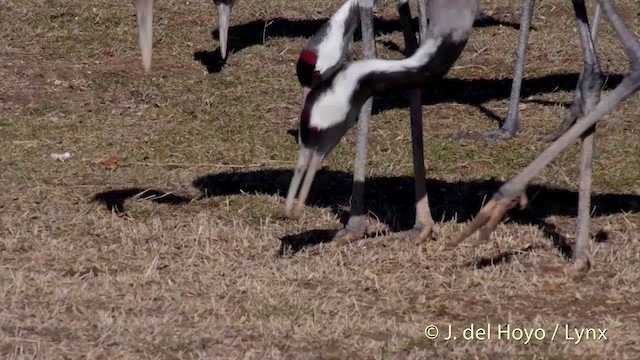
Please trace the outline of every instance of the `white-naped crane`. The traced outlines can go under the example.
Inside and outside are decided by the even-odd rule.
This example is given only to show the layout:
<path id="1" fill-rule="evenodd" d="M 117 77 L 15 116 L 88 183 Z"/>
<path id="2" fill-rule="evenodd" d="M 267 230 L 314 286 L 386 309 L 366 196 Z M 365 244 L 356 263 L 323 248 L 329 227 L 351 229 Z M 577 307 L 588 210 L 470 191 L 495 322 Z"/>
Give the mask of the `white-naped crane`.
<path id="1" fill-rule="evenodd" d="M 299 145 L 298 161 L 289 187 L 285 205 L 285 216 L 296 217 L 301 215 L 315 175 L 322 161 L 358 119 L 358 115 L 365 110 L 372 96 L 384 95 L 395 91 L 417 89 L 425 85 L 431 79 L 439 78 L 445 75 L 459 56 L 467 43 L 478 9 L 479 0 L 428 0 L 428 9 L 430 22 L 418 49 L 408 58 L 401 60 L 387 60 L 369 59 L 341 65 L 325 73 L 308 94 L 300 118 Z M 416 216 L 414 228 L 401 234 L 404 236 L 422 238 L 430 236 L 436 224 L 432 221 L 426 194 L 422 153 L 416 155 L 417 146 L 414 142 L 414 170 L 418 167 L 422 168 L 422 174 L 414 173 L 416 180 Z M 337 241 L 348 242 L 364 236 L 364 229 L 350 226 L 354 217 L 353 203 L 350 221 L 336 236 Z M 356 191 L 363 191 L 364 178 L 358 188 L 357 181 L 354 177 L 354 188 L 353 201 L 363 199 L 357 196 Z M 415 111 L 421 113 L 420 102 L 416 108 L 412 107 L 412 120 Z M 412 121 L 412 129 L 422 134 L 422 129 L 417 129 Z M 363 216 L 357 211 L 355 216 Z M 418 186 L 423 186 L 419 192 Z"/>
<path id="2" fill-rule="evenodd" d="M 578 85 L 580 101 L 576 120 L 571 127 L 554 141 L 543 153 L 521 172 L 503 185 L 480 211 L 476 217 L 456 238 L 449 242 L 450 246 L 455 247 L 478 230 L 480 235 L 474 244 L 487 240 L 507 211 L 517 205 L 526 206 L 527 200 L 525 191 L 529 182 L 537 175 L 564 150 L 579 138 L 581 143 L 579 193 L 576 238 L 572 262 L 565 270 L 569 272 L 587 272 L 591 265 L 589 250 L 590 204 L 592 177 L 592 161 L 593 157 L 596 125 L 599 120 L 616 109 L 618 105 L 640 90 L 640 43 L 636 35 L 629 31 L 612 0 L 597 0 L 603 13 L 621 42 L 629 62 L 629 72 L 617 87 L 610 91 L 608 95 L 601 98 L 601 88 L 602 82 L 601 69 L 590 32 L 587 14 L 584 0 L 573 0 L 573 4 L 584 62 L 583 70 Z"/>
<path id="3" fill-rule="evenodd" d="M 309 41 L 304 49 L 298 62 L 297 72 L 299 80 L 303 88 L 303 99 L 308 91 L 313 77 L 317 77 L 327 69 L 336 65 L 341 55 L 344 56 L 357 25 L 357 0 L 349 0 Z M 515 136 L 520 129 L 519 112 L 519 106 L 521 98 L 521 86 L 524 74 L 524 67 L 528 41 L 535 5 L 535 0 L 524 0 L 522 8 L 520 23 L 520 32 L 515 54 L 515 66 L 507 114 L 503 123 L 499 129 L 494 130 L 483 133 L 483 137 L 489 140 L 507 139 Z M 579 89 L 577 87 L 572 105 L 556 131 L 540 138 L 543 142 L 551 142 L 556 139 L 572 125 L 580 114 L 581 100 Z M 397 3 L 405 39 L 408 39 L 410 27 L 405 21 L 410 21 L 411 17 L 407 0 L 398 0 Z M 423 0 L 418 0 L 420 32 L 422 37 L 427 25 L 426 4 Z M 596 5 L 595 13 L 592 22 L 591 33 L 595 42 L 602 13 L 600 5 Z M 315 70 L 310 63 L 317 59 L 314 76 L 309 75 Z M 483 13 L 479 11 L 476 19 L 482 18 Z M 318 54 L 325 55 L 324 59 L 318 59 Z M 342 35 L 342 39 L 335 37 Z"/>
<path id="4" fill-rule="evenodd" d="M 306 100 L 310 87 L 322 83 L 326 77 L 330 77 L 344 65 L 340 60 L 347 52 L 357 21 L 354 15 L 355 8 L 346 3 L 318 33 L 311 38 L 301 53 L 297 68 L 298 77 L 303 89 L 303 101 Z M 367 222 L 364 203 L 364 187 L 366 175 L 366 164 L 369 126 L 373 100 L 369 98 L 362 104 L 359 115 L 356 143 L 351 206 L 349 219 L 344 229 L 336 234 L 336 238 L 345 241 L 365 236 Z M 419 228 L 432 228 L 434 224 L 429 207 L 425 178 L 423 147 L 422 103 L 420 88 L 409 91 L 410 107 L 410 118 L 412 133 L 412 145 L 415 185 L 416 209 L 416 224 L 420 224 Z M 357 0 L 360 18 L 363 46 L 363 55 L 365 59 L 373 59 L 376 55 L 373 22 L 373 12 L 374 0 Z M 408 0 L 396 0 L 406 47 L 406 52 L 409 56 L 416 50 L 418 41 L 411 27 L 411 14 Z M 427 16 L 426 0 L 418 0 L 418 10 L 419 30 L 421 39 L 426 38 Z M 338 29 L 346 30 L 332 35 L 326 35 Z M 343 20 L 351 21 L 347 26 Z M 335 41 L 332 45 L 331 40 L 335 35 Z M 341 53 L 336 53 L 336 49 L 341 49 Z M 349 8 L 348 12 L 344 10 L 345 6 Z M 314 65 L 314 59 L 318 59 Z M 311 80 L 308 74 L 312 74 Z"/>
<path id="5" fill-rule="evenodd" d="M 511 138 L 515 136 L 520 129 L 519 108 L 521 97 L 521 86 L 524 74 L 524 68 L 529 35 L 535 6 L 535 0 L 524 0 L 520 20 L 520 32 L 515 54 L 515 66 L 507 113 L 505 119 L 500 128 L 482 133 L 483 137 L 488 140 L 498 140 Z M 580 90 L 578 86 L 575 92 L 575 96 L 572 105 L 565 115 L 564 119 L 558 127 L 553 133 L 540 137 L 540 140 L 544 142 L 551 142 L 555 140 L 565 132 L 576 120 L 581 114 L 581 101 Z M 597 3 L 591 27 L 591 32 L 594 43 L 595 42 L 602 13 L 600 5 Z M 581 72 L 580 77 L 584 76 Z"/>
<path id="6" fill-rule="evenodd" d="M 446 73 L 459 56 L 471 32 L 473 20 L 478 4 L 478 0 L 429 0 L 430 22 L 427 36 L 413 56 L 403 60 L 363 60 L 338 68 L 313 87 L 306 99 L 300 119 L 299 148 L 298 161 L 289 188 L 285 205 L 285 214 L 294 218 L 301 214 L 316 172 L 322 161 L 354 123 L 363 104 L 372 96 L 395 90 L 422 87 L 431 77 L 439 77 Z M 579 138 L 581 142 L 579 196 L 576 242 L 573 254 L 573 262 L 566 268 L 567 272 L 588 271 L 591 265 L 588 247 L 589 241 L 590 205 L 595 128 L 599 120 L 614 110 L 622 102 L 640 90 L 640 43 L 635 35 L 629 31 L 611 0 L 598 0 L 599 5 L 622 44 L 630 64 L 629 71 L 618 86 L 601 99 L 602 74 L 591 34 L 584 0 L 572 0 L 583 57 L 583 69 L 577 85 L 580 95 L 580 114 L 574 124 L 556 140 L 535 160 L 520 173 L 502 186 L 468 226 L 447 245 L 454 248 L 478 230 L 480 234 L 476 243 L 487 240 L 507 211 L 518 204 L 522 207 L 527 205 L 526 190 L 527 184 L 564 150 Z M 429 232 L 429 228 L 422 228 L 421 233 Z"/>

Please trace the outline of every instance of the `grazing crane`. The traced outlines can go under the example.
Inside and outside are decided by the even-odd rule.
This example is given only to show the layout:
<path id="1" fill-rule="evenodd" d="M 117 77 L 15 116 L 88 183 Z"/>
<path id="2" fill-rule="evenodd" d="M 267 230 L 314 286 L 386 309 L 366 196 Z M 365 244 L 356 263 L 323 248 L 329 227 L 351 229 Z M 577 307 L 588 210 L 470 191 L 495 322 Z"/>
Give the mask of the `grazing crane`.
<path id="1" fill-rule="evenodd" d="M 515 55 L 516 62 L 506 118 L 501 127 L 498 129 L 486 132 L 481 135 L 488 140 L 498 140 L 511 138 L 515 136 L 520 129 L 519 116 L 519 107 L 521 92 L 521 85 L 523 77 L 527 45 L 535 4 L 535 0 L 524 0 L 522 10 L 520 22 L 520 33 Z M 564 119 L 556 131 L 540 138 L 544 142 L 551 142 L 555 140 L 571 126 L 580 114 L 580 89 L 576 88 L 575 95 L 572 106 L 566 114 Z M 591 33 L 594 42 L 595 40 L 602 13 L 599 3 L 596 8 L 592 24 Z"/>
<path id="2" fill-rule="evenodd" d="M 431 25 L 426 38 L 414 55 L 407 59 L 394 61 L 372 60 L 359 61 L 338 68 L 312 89 L 306 99 L 300 119 L 299 148 L 298 160 L 288 192 L 285 207 L 285 215 L 292 217 L 300 216 L 316 172 L 321 162 L 357 119 L 358 111 L 370 97 L 394 90 L 420 87 L 431 78 L 444 75 L 459 56 L 469 37 L 478 1 L 450 0 L 429 0 Z M 581 140 L 579 199 L 576 242 L 572 263 L 567 272 L 589 271 L 591 262 L 588 250 L 593 148 L 596 123 L 603 117 L 611 112 L 622 102 L 640 90 L 640 42 L 628 29 L 611 0 L 598 0 L 603 12 L 622 44 L 630 63 L 630 72 L 608 96 L 600 98 L 602 77 L 589 26 L 584 0 L 573 0 L 573 4 L 583 56 L 584 67 L 577 86 L 580 93 L 580 118 L 535 160 L 519 174 L 503 185 L 480 211 L 477 217 L 454 239 L 447 245 L 455 247 L 479 229 L 481 234 L 476 242 L 486 241 L 506 212 L 518 204 L 523 208 L 527 203 L 525 191 L 528 184 L 541 170 L 577 139 Z M 294 203 L 299 191 L 298 204 Z"/>
<path id="3" fill-rule="evenodd" d="M 325 73 L 329 76 L 337 70 L 340 57 L 346 53 L 358 21 L 353 14 L 355 10 L 353 5 L 345 4 L 315 36 L 311 38 L 300 56 L 297 68 L 298 77 L 303 89 L 303 102 L 311 87 L 321 81 Z M 369 122 L 371 115 L 372 103 L 370 99 L 365 102 L 360 111 L 357 131 L 351 208 L 349 219 L 344 229 L 336 234 L 336 240 L 349 241 L 363 237 L 366 230 L 366 216 L 364 210 L 364 186 L 366 174 L 366 163 Z M 419 228 L 432 228 L 434 224 L 429 207 L 425 180 L 422 123 L 421 94 L 419 89 L 412 89 L 409 94 L 411 123 L 416 205 L 416 224 L 420 224 Z M 374 59 L 376 54 L 373 27 L 373 0 L 357 0 L 360 17 L 362 37 L 364 45 L 363 53 L 365 59 Z M 396 0 L 408 56 L 416 50 L 418 42 L 411 27 L 411 15 L 408 0 Z M 418 0 L 418 15 L 420 36 L 422 40 L 426 37 L 427 11 L 425 0 Z M 346 30 L 343 37 L 338 37 L 334 43 L 330 43 L 331 33 L 338 29 Z M 348 26 L 342 19 L 352 20 Z M 342 9 L 349 7 L 349 14 Z M 337 49 L 343 50 L 340 54 L 335 53 Z M 322 60 L 323 55 L 326 59 Z"/>
<path id="4" fill-rule="evenodd" d="M 424 181 L 425 175 L 423 153 L 422 120 L 420 90 L 414 89 L 410 95 L 413 161 L 414 167 L 416 205 L 416 221 L 414 229 L 402 234 L 412 237 L 421 233 L 420 237 L 428 236 L 421 229 L 435 230 L 429 207 L 426 187 Z M 370 119 L 370 103 L 365 103 L 360 115 L 357 137 L 351 212 L 347 226 L 336 235 L 336 239 L 348 241 L 363 237 L 366 226 L 366 218 L 364 214 L 364 188 L 368 127 Z M 519 127 L 517 115 L 527 42 L 535 0 L 524 0 L 523 7 L 520 38 L 516 51 L 516 66 L 510 99 L 507 119 L 500 129 L 483 134 L 485 138 L 494 140 L 507 138 L 515 135 Z M 303 88 L 303 100 L 307 95 L 311 82 L 309 74 L 314 74 L 313 78 L 318 78 L 320 74 L 336 65 L 339 56 L 335 54 L 326 66 L 319 65 L 317 70 L 312 63 L 317 57 L 318 52 L 320 40 L 314 38 L 325 33 L 324 27 L 310 41 L 301 54 L 297 69 L 298 77 Z M 573 105 L 557 131 L 543 139 L 547 141 L 554 140 L 570 127 L 579 115 L 581 103 L 580 89 L 578 86 Z M 408 21 L 411 17 L 407 0 L 397 1 L 407 49 L 415 48 L 417 44 L 411 40 L 413 36 Z M 425 38 L 427 19 L 426 2 L 418 0 L 420 32 L 421 38 Z M 365 58 L 374 58 L 374 50 L 366 48 L 367 44 L 373 43 L 373 28 L 364 29 L 367 20 L 363 18 L 363 39 L 367 38 L 366 30 L 372 33 L 365 43 Z M 333 49 L 342 49 L 342 55 L 346 52 L 345 43 L 351 35 L 357 24 L 352 22 L 353 29 L 345 32 L 340 45 L 333 45 Z M 601 15 L 600 6 L 597 5 L 592 32 L 594 39 L 596 34 Z M 325 27 L 335 20 L 339 24 L 345 15 L 339 15 L 344 9 L 340 9 Z M 482 16 L 482 12 L 478 9 L 476 19 Z M 373 1 L 368 5 L 373 7 Z"/>
<path id="5" fill-rule="evenodd" d="M 584 0 L 572 0 L 574 8 L 583 56 L 584 66 L 578 85 L 581 99 L 578 118 L 573 125 L 548 147 L 543 153 L 521 172 L 501 187 L 481 210 L 476 217 L 456 238 L 449 242 L 449 246 L 455 247 L 476 231 L 481 231 L 475 244 L 487 240 L 507 211 L 518 204 L 523 208 L 527 203 L 525 191 L 528 183 L 564 150 L 579 138 L 581 144 L 578 213 L 575 247 L 573 253 L 573 262 L 565 270 L 569 272 L 586 272 L 590 269 L 591 263 L 588 247 L 589 241 L 590 205 L 595 128 L 599 120 L 611 112 L 621 103 L 640 89 L 640 43 L 635 35 L 629 31 L 611 0 L 598 0 L 604 14 L 622 44 L 629 61 L 630 72 L 623 78 L 622 82 L 605 97 L 601 99 L 600 94 L 602 81 L 600 65 L 595 50 L 589 27 Z"/>
<path id="6" fill-rule="evenodd" d="M 446 74 L 466 46 L 479 6 L 479 0 L 428 0 L 428 6 L 430 24 L 421 40 L 420 46 L 410 57 L 403 60 L 384 60 L 368 59 L 340 66 L 326 73 L 311 90 L 306 98 L 300 120 L 299 145 L 298 161 L 289 187 L 285 205 L 285 215 L 289 217 L 297 217 L 301 215 L 313 180 L 322 160 L 338 143 L 347 131 L 358 120 L 358 115 L 372 96 L 388 94 L 393 91 L 419 88 L 429 80 L 442 77 Z M 434 224 L 431 218 L 425 192 L 422 199 L 416 190 L 416 221 L 413 229 L 401 234 L 405 236 L 424 238 L 431 234 Z M 350 229 L 348 223 L 344 230 L 336 235 L 339 241 L 348 242 L 357 238 L 362 234 Z M 416 175 L 416 186 L 420 183 L 424 188 L 424 176 L 420 179 Z M 414 150 L 414 166 L 416 166 L 415 155 Z M 354 181 L 354 193 L 357 188 Z M 298 203 L 294 204 L 298 194 Z"/>

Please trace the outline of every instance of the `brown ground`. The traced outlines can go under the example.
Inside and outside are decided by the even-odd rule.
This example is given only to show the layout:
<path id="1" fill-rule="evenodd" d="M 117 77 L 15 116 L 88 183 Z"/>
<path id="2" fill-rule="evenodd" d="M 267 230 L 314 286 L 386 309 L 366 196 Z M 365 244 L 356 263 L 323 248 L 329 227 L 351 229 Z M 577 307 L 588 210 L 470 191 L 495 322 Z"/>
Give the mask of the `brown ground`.
<path id="1" fill-rule="evenodd" d="M 449 138 L 461 132 L 493 129 L 506 112 L 521 3 L 503 0 L 483 1 L 483 8 L 497 20 L 477 29 L 458 64 L 441 83 L 424 87 L 425 149 L 431 206 L 443 229 L 438 240 L 418 245 L 403 240 L 364 241 L 342 249 L 325 243 L 301 249 L 303 240 L 320 241 L 348 215 L 354 136 L 352 130 L 329 158 L 313 189 L 304 219 L 288 222 L 278 218 L 296 154 L 295 139 L 287 131 L 296 128 L 301 103 L 293 65 L 307 37 L 342 1 L 241 1 L 234 12 L 230 59 L 220 72 L 216 41 L 210 34 L 217 26 L 211 1 L 161 1 L 156 4 L 153 66 L 150 75 L 143 74 L 136 42 L 134 9 L 130 1 L 0 1 L 0 168 L 0 358 L 87 358 L 92 359 L 177 358 L 336 358 L 554 358 L 636 358 L 640 356 L 639 246 L 640 214 L 640 142 L 638 138 L 640 95 L 630 99 L 599 125 L 593 203 L 593 270 L 583 277 L 561 277 L 543 271 L 543 266 L 567 263 L 551 239 L 574 238 L 577 191 L 577 145 L 543 171 L 530 188 L 530 209 L 516 212 L 498 227 L 491 244 L 445 251 L 444 242 L 456 234 L 504 180 L 516 174 L 546 147 L 535 139 L 557 126 L 570 99 L 582 63 L 569 1 L 551 0 L 537 5 L 523 91 L 522 113 L 523 132 L 517 139 L 496 143 Z M 372 226 L 383 223 L 395 230 L 411 227 L 413 187 L 407 102 L 404 97 L 377 99 L 371 134 L 367 194 Z M 607 24 L 597 45 L 609 88 L 627 72 L 626 57 Z M 403 48 L 392 0 L 379 7 L 378 51 L 383 58 L 400 58 L 392 45 Z M 547 332 L 543 340 L 497 339 L 499 324 Z M 607 329 L 606 340 L 569 341 L 564 334 L 564 324 L 571 328 Z M 636 0 L 620 0 L 620 10 L 636 35 L 640 33 L 640 8 Z M 491 339 L 462 339 L 462 330 L 469 325 L 491 327 Z M 440 339 L 428 341 L 423 332 L 429 323 L 441 327 Z M 155 202 L 141 199 L 155 193 L 146 189 L 172 192 Z M 51 153 L 72 153 L 66 162 L 53 161 Z M 282 242 L 293 246 L 286 256 L 276 257 Z M 459 339 L 443 341 L 449 323 Z"/>

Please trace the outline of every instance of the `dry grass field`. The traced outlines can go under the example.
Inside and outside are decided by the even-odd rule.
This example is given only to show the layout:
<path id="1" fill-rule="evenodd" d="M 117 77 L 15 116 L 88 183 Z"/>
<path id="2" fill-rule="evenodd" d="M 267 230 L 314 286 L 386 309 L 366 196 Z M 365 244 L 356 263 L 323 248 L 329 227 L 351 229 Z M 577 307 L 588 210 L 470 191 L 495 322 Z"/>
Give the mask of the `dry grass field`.
<path id="1" fill-rule="evenodd" d="M 598 126 L 592 211 L 592 271 L 582 276 L 561 276 L 544 270 L 547 265 L 566 265 L 576 223 L 578 146 L 573 146 L 539 176 L 529 188 L 530 207 L 513 212 L 498 227 L 490 244 L 447 250 L 443 244 L 464 227 L 501 183 L 521 170 L 547 147 L 536 138 L 553 130 L 569 105 L 582 62 L 570 1 L 550 0 L 537 3 L 526 66 L 521 113 L 523 132 L 515 139 L 496 143 L 451 138 L 461 133 L 494 129 L 506 113 L 519 25 L 520 1 L 484 0 L 481 5 L 491 19 L 478 24 L 462 57 L 444 80 L 423 87 L 425 152 L 431 209 L 442 227 L 438 239 L 420 244 L 391 237 L 339 247 L 325 241 L 348 217 L 355 133 L 352 129 L 325 162 L 310 194 L 310 204 L 301 220 L 285 220 L 280 217 L 297 150 L 295 134 L 302 104 L 294 64 L 306 40 L 341 4 L 341 0 L 243 0 L 235 7 L 230 32 L 230 57 L 223 67 L 219 58 L 214 7 L 210 0 L 158 1 L 154 10 L 154 53 L 151 73 L 143 73 L 137 44 L 134 7 L 131 1 L 0 0 L 0 233 L 0 359 L 478 359 L 640 358 L 640 95 L 630 98 Z M 372 231 L 408 229 L 413 223 L 413 187 L 408 104 L 404 95 L 375 99 L 370 140 L 366 197 Z M 393 0 L 377 6 L 377 46 L 380 58 L 399 59 L 404 46 Z M 629 71 L 625 56 L 608 23 L 603 25 L 596 47 L 607 79 L 605 93 Z M 637 0 L 619 0 L 619 10 L 636 35 L 640 36 L 640 5 Z M 489 338 L 464 339 L 463 329 L 491 326 Z M 433 341 L 424 335 L 427 325 L 438 325 L 441 334 Z M 572 331 L 593 328 L 580 342 Z M 67 161 L 55 161 L 50 154 L 71 153 Z M 457 338 L 445 340 L 450 325 Z M 511 339 L 499 331 L 510 325 Z M 519 330 L 536 331 L 529 340 Z"/>

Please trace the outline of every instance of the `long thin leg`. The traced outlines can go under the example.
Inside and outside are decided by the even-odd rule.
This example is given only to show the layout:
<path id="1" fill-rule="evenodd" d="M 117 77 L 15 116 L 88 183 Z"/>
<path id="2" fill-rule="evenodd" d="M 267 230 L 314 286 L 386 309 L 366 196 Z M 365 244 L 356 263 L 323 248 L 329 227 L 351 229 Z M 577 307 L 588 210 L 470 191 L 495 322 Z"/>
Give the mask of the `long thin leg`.
<path id="1" fill-rule="evenodd" d="M 366 101 L 361 110 L 359 117 L 357 132 L 353 184 L 350 217 L 347 224 L 344 229 L 337 233 L 334 238 L 337 240 L 347 242 L 364 237 L 366 229 L 366 216 L 364 208 L 364 194 L 366 171 L 366 165 L 369 125 L 372 107 L 372 97 Z M 373 0 L 359 0 L 360 9 L 361 27 L 363 46 L 363 55 L 365 59 L 375 58 L 376 54 L 373 24 Z"/>
<path id="2" fill-rule="evenodd" d="M 565 115 L 563 120 L 556 130 L 549 134 L 540 137 L 540 141 L 549 143 L 556 140 L 574 124 L 578 117 L 581 117 L 584 113 L 582 111 L 584 107 L 582 100 L 581 89 L 580 89 L 584 74 L 582 71 L 578 80 L 578 85 L 574 94 L 574 99 L 570 108 Z M 598 4 L 595 11 L 594 18 L 592 22 L 591 35 L 592 42 L 595 42 L 602 13 L 601 6 Z"/>
<path id="3" fill-rule="evenodd" d="M 599 3 L 596 6 L 594 17 L 592 21 L 591 28 L 590 32 L 591 32 L 592 41 L 595 42 L 597 35 L 602 14 L 602 9 Z M 613 0 L 611 1 L 615 3 L 615 1 Z"/>
<path id="4" fill-rule="evenodd" d="M 416 215 L 413 229 L 405 233 L 406 236 L 418 240 L 423 240 L 432 235 L 435 223 L 431 215 L 425 179 L 423 135 L 423 124 L 422 107 L 421 90 L 418 88 L 408 91 L 410 102 L 410 112 L 412 139 L 412 145 L 416 203 L 415 201 Z M 408 1 L 398 1 L 398 8 L 402 25 L 406 49 L 406 57 L 411 56 L 417 49 L 418 45 L 415 33 L 411 27 L 411 14 Z M 426 12 L 424 13 L 419 11 L 419 23 L 426 22 Z M 424 1 L 418 0 L 419 4 L 424 4 Z"/>
<path id="5" fill-rule="evenodd" d="M 428 14 L 427 4 L 427 0 L 418 0 L 418 15 L 419 27 L 420 43 L 422 43 L 427 36 L 427 30 L 428 26 L 427 22 Z"/>
<path id="6" fill-rule="evenodd" d="M 435 224 L 431 215 L 426 187 L 423 149 L 421 93 L 419 89 L 410 91 L 410 112 L 412 131 L 412 146 L 414 165 L 416 208 L 416 219 L 414 229 L 402 235 L 423 239 L 431 235 Z M 356 145 L 356 157 L 354 169 L 354 177 L 351 212 L 349 220 L 345 228 L 336 234 L 335 239 L 341 243 L 347 243 L 363 237 L 366 229 L 366 219 L 364 209 L 364 194 L 365 172 L 369 122 L 371 111 L 371 98 L 363 106 L 360 115 Z M 360 11 L 365 58 L 375 58 L 375 46 L 373 30 L 373 14 L 372 10 L 373 2 L 365 0 L 360 2 Z M 408 0 L 398 0 L 397 4 L 403 31 L 408 57 L 418 48 L 418 43 L 411 25 L 411 15 Z M 419 3 L 424 11 L 420 12 L 420 21 L 425 23 L 419 30 L 426 32 L 426 1 L 420 0 Z"/>
<path id="7" fill-rule="evenodd" d="M 578 215 L 576 237 L 576 245 L 574 253 L 575 265 L 580 268 L 584 266 L 588 269 L 589 265 L 588 252 L 590 215 L 590 203 L 592 179 L 592 163 L 595 141 L 595 127 L 591 127 L 583 136 L 581 140 L 580 173 Z M 595 37 L 590 30 L 584 0 L 574 0 L 574 7 L 576 15 L 578 28 L 582 46 L 584 62 L 584 67 L 582 73 L 582 80 L 578 85 L 584 106 L 582 110 L 582 114 L 588 114 L 594 109 L 599 101 L 602 83 L 602 76 L 593 41 Z M 593 28 L 597 31 L 597 26 Z"/>
<path id="8" fill-rule="evenodd" d="M 500 129 L 487 132 L 482 135 L 487 139 L 492 140 L 506 139 L 515 136 L 520 129 L 519 112 L 519 106 L 521 98 L 521 86 L 523 77 L 527 46 L 530 29 L 533 13 L 535 6 L 535 0 L 524 0 L 521 18 L 520 35 L 516 51 L 516 63 L 512 85 L 507 115 L 505 121 Z M 562 133 L 566 132 L 575 121 L 581 114 L 578 109 L 584 106 L 579 103 L 579 90 L 576 90 L 574 104 L 565 116 L 565 118 L 554 133 L 540 138 L 542 142 L 551 142 L 557 139 Z M 594 40 L 596 36 L 601 16 L 601 10 L 598 4 L 594 17 L 593 24 L 591 31 Z"/>
<path id="9" fill-rule="evenodd" d="M 500 129 L 484 133 L 484 137 L 491 140 L 504 139 L 513 137 L 520 130 L 519 117 L 519 105 L 521 97 L 521 86 L 523 77 L 526 54 L 527 46 L 535 3 L 535 0 L 524 0 L 520 22 L 520 34 L 515 56 L 516 62 L 507 115 L 505 121 Z"/>
<path id="10" fill-rule="evenodd" d="M 152 54 L 152 36 L 153 0 L 135 0 L 134 2 L 136 9 L 136 13 L 139 36 L 139 44 L 142 54 L 142 61 L 145 72 L 149 72 L 151 64 Z"/>
<path id="11" fill-rule="evenodd" d="M 505 212 L 517 203 L 517 199 L 525 197 L 524 191 L 528 183 L 547 165 L 557 157 L 560 153 L 577 139 L 593 128 L 600 119 L 615 109 L 620 103 L 640 89 L 640 43 L 626 27 L 611 0 L 599 0 L 602 9 L 623 45 L 630 62 L 630 72 L 615 89 L 610 92 L 608 96 L 602 99 L 593 110 L 575 123 L 568 131 L 561 136 L 536 159 L 519 174 L 501 187 L 488 204 L 481 210 L 476 218 L 457 238 L 450 242 L 448 246 L 456 246 L 477 230 L 482 228 L 487 222 L 492 226 L 481 230 L 482 237 L 487 238 L 497 223 L 496 219 L 501 219 Z M 580 247 L 585 248 L 585 243 L 576 247 L 576 252 L 583 251 Z M 589 45 L 582 43 L 583 48 Z"/>
<path id="12" fill-rule="evenodd" d="M 418 46 L 418 41 L 412 28 L 411 23 L 411 12 L 408 0 L 397 0 L 397 6 L 404 38 L 406 51 L 405 56 L 407 57 L 411 56 Z M 422 3 L 422 0 L 418 0 L 418 3 Z"/>

